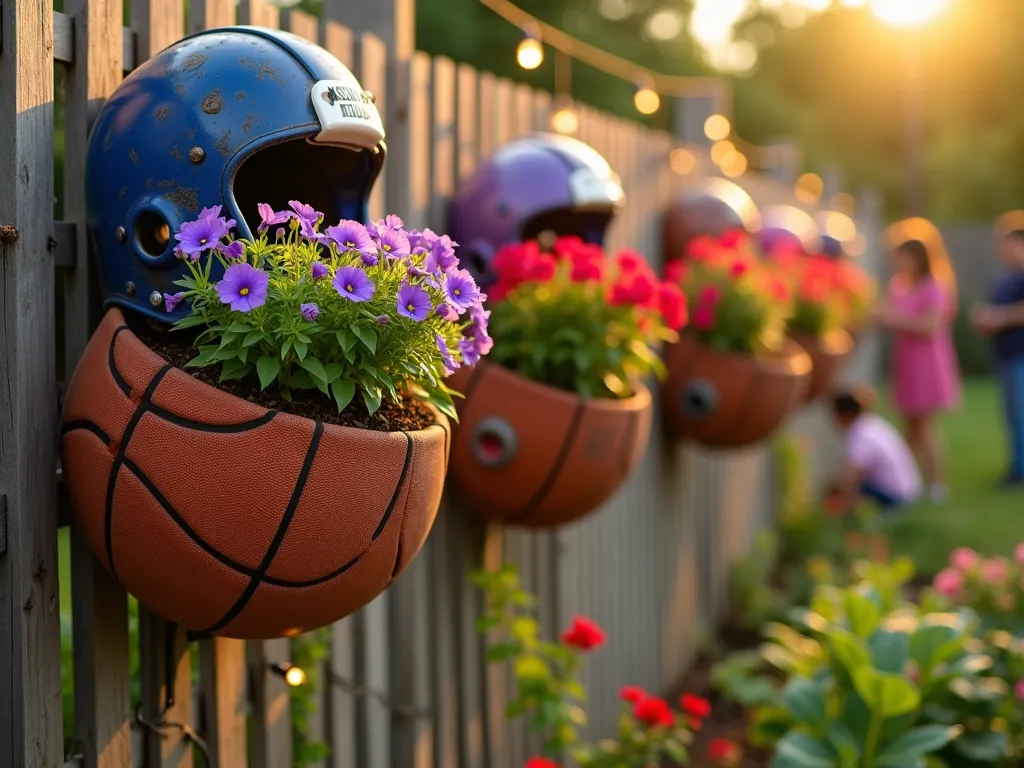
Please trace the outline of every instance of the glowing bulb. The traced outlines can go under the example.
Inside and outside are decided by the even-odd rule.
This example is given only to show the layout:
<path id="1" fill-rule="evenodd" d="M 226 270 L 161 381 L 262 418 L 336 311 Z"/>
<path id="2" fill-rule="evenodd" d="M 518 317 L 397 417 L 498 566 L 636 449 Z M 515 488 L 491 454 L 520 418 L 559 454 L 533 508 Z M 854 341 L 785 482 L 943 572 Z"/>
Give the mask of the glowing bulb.
<path id="1" fill-rule="evenodd" d="M 289 686 L 298 687 L 307 683 L 307 676 L 303 669 L 289 662 L 277 662 L 269 664 L 270 669 L 272 672 L 281 676 Z"/>
<path id="2" fill-rule="evenodd" d="M 804 203 L 813 204 L 819 200 L 823 192 L 824 187 L 824 183 L 821 177 L 813 173 L 805 173 L 798 178 L 796 183 L 794 192 L 797 199 Z"/>
<path id="3" fill-rule="evenodd" d="M 852 240 L 857 233 L 856 225 L 852 218 L 844 213 L 837 211 L 829 211 L 825 217 L 825 230 L 828 235 L 841 242 L 846 242 Z"/>
<path id="4" fill-rule="evenodd" d="M 696 165 L 696 158 L 693 153 L 684 148 L 679 148 L 671 151 L 669 161 L 671 170 L 675 173 L 681 175 L 686 175 L 693 171 Z"/>
<path id="5" fill-rule="evenodd" d="M 899 28 L 909 28 L 922 26 L 936 19 L 946 8 L 949 0 L 872 0 L 872 10 L 877 19 L 886 25 Z"/>
<path id="6" fill-rule="evenodd" d="M 551 127 L 557 133 L 565 135 L 570 135 L 575 134 L 578 129 L 579 123 L 578 118 L 573 110 L 569 107 L 563 107 L 555 112 L 551 118 Z"/>
<path id="7" fill-rule="evenodd" d="M 641 114 L 648 115 L 654 114 L 660 107 L 660 96 L 653 90 L 646 87 L 641 87 L 636 92 L 634 96 L 634 103 L 636 108 Z"/>
<path id="8" fill-rule="evenodd" d="M 723 140 L 715 143 L 712 147 L 710 155 L 713 162 L 717 165 L 721 166 L 730 155 L 730 153 L 734 153 L 736 149 L 733 143 L 727 140 Z"/>
<path id="9" fill-rule="evenodd" d="M 728 119 L 723 115 L 717 114 L 709 117 L 706 121 L 704 127 L 705 133 L 708 138 L 713 141 L 720 141 L 726 139 L 729 135 L 731 131 L 731 125 Z"/>
<path id="10" fill-rule="evenodd" d="M 536 69 L 544 62 L 544 53 L 542 44 L 538 39 L 532 36 L 526 36 L 519 44 L 517 50 L 517 62 L 523 69 L 530 70 Z"/>
<path id="11" fill-rule="evenodd" d="M 748 165 L 747 159 L 742 153 L 734 152 L 735 157 L 730 159 L 729 163 L 722 167 L 723 174 L 732 178 L 738 177 L 742 175 L 746 172 Z"/>

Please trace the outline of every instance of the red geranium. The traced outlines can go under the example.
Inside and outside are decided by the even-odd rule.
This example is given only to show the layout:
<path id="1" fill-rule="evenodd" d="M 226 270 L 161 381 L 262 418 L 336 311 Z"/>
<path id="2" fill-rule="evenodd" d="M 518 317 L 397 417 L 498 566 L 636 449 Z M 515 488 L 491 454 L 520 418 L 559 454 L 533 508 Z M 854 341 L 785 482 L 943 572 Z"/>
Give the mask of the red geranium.
<path id="1" fill-rule="evenodd" d="M 551 759 L 540 757 L 532 757 L 525 763 L 524 768 L 560 768 L 558 763 Z"/>
<path id="2" fill-rule="evenodd" d="M 671 709 L 665 700 L 657 697 L 648 697 L 636 703 L 633 711 L 636 719 L 651 727 L 657 726 L 670 727 L 674 724 L 674 718 Z"/>
<path id="3" fill-rule="evenodd" d="M 686 323 L 688 318 L 687 314 L 686 297 L 679 286 L 669 283 L 662 283 L 658 289 L 658 304 L 660 313 L 666 325 L 673 330 L 680 330 Z"/>
<path id="4" fill-rule="evenodd" d="M 730 768 L 738 765 L 742 755 L 742 750 L 736 743 L 724 738 L 716 738 L 709 743 L 707 750 L 708 758 L 717 764 Z"/>
<path id="5" fill-rule="evenodd" d="M 638 703 L 646 698 L 647 694 L 645 690 L 638 686 L 625 686 L 620 689 L 620 697 L 623 701 L 634 704 Z"/>
<path id="6" fill-rule="evenodd" d="M 578 649 L 582 651 L 592 651 L 604 643 L 606 637 L 604 632 L 598 624 L 589 618 L 576 616 L 571 625 L 562 635 L 561 639 L 564 644 Z"/>
<path id="7" fill-rule="evenodd" d="M 680 707 L 684 713 L 692 718 L 696 718 L 702 720 L 708 717 L 711 713 L 711 706 L 708 700 L 689 693 L 684 693 L 680 699 Z"/>

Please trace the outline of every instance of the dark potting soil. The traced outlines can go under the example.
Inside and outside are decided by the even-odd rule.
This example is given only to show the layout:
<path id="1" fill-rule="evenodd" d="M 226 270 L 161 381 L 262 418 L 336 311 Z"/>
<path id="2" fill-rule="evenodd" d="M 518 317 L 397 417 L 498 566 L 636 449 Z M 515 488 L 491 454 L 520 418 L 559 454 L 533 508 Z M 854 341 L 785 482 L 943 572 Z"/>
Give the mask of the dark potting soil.
<path id="1" fill-rule="evenodd" d="M 434 415 L 430 408 L 421 401 L 408 397 L 397 403 L 387 398 L 383 399 L 379 408 L 371 417 L 359 395 L 339 414 L 333 401 L 317 390 L 304 390 L 297 393 L 297 400 L 285 401 L 274 389 L 260 390 L 258 379 L 254 376 L 220 383 L 220 364 L 199 368 L 189 368 L 185 365 L 198 354 L 186 331 L 161 331 L 141 323 L 133 324 L 132 331 L 158 355 L 196 379 L 267 409 L 279 411 L 335 425 L 366 429 L 383 432 L 404 431 L 409 432 L 423 429 L 434 422 Z"/>

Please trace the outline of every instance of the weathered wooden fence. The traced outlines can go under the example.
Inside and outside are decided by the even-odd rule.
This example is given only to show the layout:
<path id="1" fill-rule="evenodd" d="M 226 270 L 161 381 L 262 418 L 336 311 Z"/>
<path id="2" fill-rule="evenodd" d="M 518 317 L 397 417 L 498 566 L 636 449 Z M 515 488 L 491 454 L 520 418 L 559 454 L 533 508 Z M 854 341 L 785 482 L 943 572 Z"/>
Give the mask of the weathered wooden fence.
<path id="1" fill-rule="evenodd" d="M 208 743 L 211 765 L 280 768 L 292 765 L 292 727 L 287 686 L 269 667 L 289 659 L 289 642 L 203 641 L 193 656 L 182 634 L 168 645 L 164 620 L 140 609 L 138 632 L 139 677 L 132 681 L 128 597 L 95 560 L 72 525 L 70 539 L 71 606 L 58 606 L 58 511 L 56 353 L 58 336 L 63 339 L 64 368 L 69 376 L 98 317 L 84 231 L 83 163 L 90 120 L 127 71 L 192 30 L 239 23 L 281 27 L 320 43 L 350 66 L 383 107 L 390 149 L 387 172 L 374 193 L 373 214 L 396 210 L 412 225 L 443 228 L 445 204 L 459 179 L 504 142 L 549 126 L 552 96 L 414 50 L 412 0 L 329 0 L 326 21 L 252 0 L 192 0 L 187 20 L 181 0 L 131 0 L 129 27 L 123 28 L 123 0 L 66 0 L 63 13 L 52 13 L 47 0 L 4 0 L 0 5 L 0 166 L 7 174 L 0 188 L 0 625 L 0 766 L 191 766 L 195 749 L 190 728 Z M 481 600 L 465 579 L 473 568 L 518 562 L 527 587 L 539 594 L 543 631 L 553 636 L 576 612 L 592 616 L 609 630 L 610 642 L 586 667 L 593 733 L 613 728 L 618 686 L 629 683 L 665 690 L 685 671 L 703 631 L 711 629 L 724 610 L 729 563 L 748 548 L 755 530 L 771 521 L 773 498 L 767 448 L 718 457 L 667 440 L 657 422 L 645 461 L 621 493 L 588 521 L 553 534 L 522 533 L 483 525 L 446 500 L 425 551 L 390 591 L 359 613 L 331 627 L 318 710 L 309 720 L 311 738 L 328 743 L 333 768 L 515 768 L 537 745 L 520 725 L 507 725 L 502 712 L 512 681 L 507 671 L 485 665 L 483 643 L 473 628 Z M 704 170 L 678 176 L 669 167 L 674 137 L 579 105 L 579 135 L 604 155 L 621 175 L 629 203 L 612 231 L 612 246 L 630 245 L 658 261 L 658 217 L 673 195 Z M 62 734 L 60 615 L 71 611 L 75 732 Z M 63 222 L 53 221 L 54 135 L 65 141 Z M 743 181 L 759 203 L 794 202 L 785 188 L 751 176 Z M 65 69 L 64 125 L 54 124 L 54 60 Z M 174 702 L 166 712 L 165 663 L 174 671 Z M 55 328 L 54 277 L 64 308 L 64 328 Z M 821 432 L 820 418 L 805 417 L 805 430 Z"/>

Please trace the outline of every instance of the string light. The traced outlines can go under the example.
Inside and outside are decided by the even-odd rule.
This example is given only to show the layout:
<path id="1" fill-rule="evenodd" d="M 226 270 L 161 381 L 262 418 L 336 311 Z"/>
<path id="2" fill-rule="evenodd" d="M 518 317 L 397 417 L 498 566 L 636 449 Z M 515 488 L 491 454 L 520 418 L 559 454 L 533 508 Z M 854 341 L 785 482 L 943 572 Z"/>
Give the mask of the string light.
<path id="1" fill-rule="evenodd" d="M 634 104 L 637 110 L 642 114 L 647 115 L 651 115 L 657 112 L 660 107 L 660 97 L 653 87 L 653 81 L 649 74 L 645 73 L 640 73 L 635 79 L 637 89 L 634 95 Z"/>
<path id="2" fill-rule="evenodd" d="M 824 189 L 824 183 L 821 177 L 813 173 L 805 173 L 798 178 L 795 187 L 794 193 L 799 201 L 809 204 L 815 204 L 819 201 Z"/>
<path id="3" fill-rule="evenodd" d="M 524 26 L 524 36 L 517 49 L 517 62 L 524 70 L 535 70 L 544 62 L 544 52 L 540 37 L 540 30 L 533 24 Z"/>
<path id="4" fill-rule="evenodd" d="M 856 223 L 847 214 L 837 211 L 829 211 L 824 217 L 824 227 L 826 234 L 841 242 L 846 242 L 852 240 L 857 233 Z"/>
<path id="5" fill-rule="evenodd" d="M 692 172 L 696 166 L 696 158 L 692 152 L 684 148 L 677 148 L 670 153 L 669 162 L 671 170 L 675 173 L 681 175 L 686 175 Z"/>
<path id="6" fill-rule="evenodd" d="M 555 63 L 555 89 L 556 95 L 553 113 L 551 117 L 551 127 L 554 132 L 566 135 L 572 135 L 577 132 L 579 125 L 578 117 L 572 108 L 571 90 L 572 76 L 572 60 L 563 52 L 557 49 Z"/>
<path id="7" fill-rule="evenodd" d="M 739 177 L 745 173 L 748 167 L 748 161 L 745 155 L 738 152 L 734 152 L 734 157 L 729 158 L 726 164 L 722 166 L 722 171 L 725 176 L 732 178 Z"/>
<path id="8" fill-rule="evenodd" d="M 306 684 L 307 680 L 306 673 L 299 667 L 289 662 L 276 662 L 268 665 L 272 672 L 282 677 L 289 686 L 294 687 L 299 687 Z"/>
<path id="9" fill-rule="evenodd" d="M 715 143 L 712 147 L 710 154 L 712 160 L 715 164 L 720 166 L 724 164 L 727 158 L 737 150 L 735 146 L 731 141 L 723 140 Z"/>
<path id="10" fill-rule="evenodd" d="M 715 114 L 706 119 L 704 127 L 705 134 L 711 141 L 723 141 L 729 137 L 731 130 L 731 124 L 726 116 L 719 114 Z"/>

